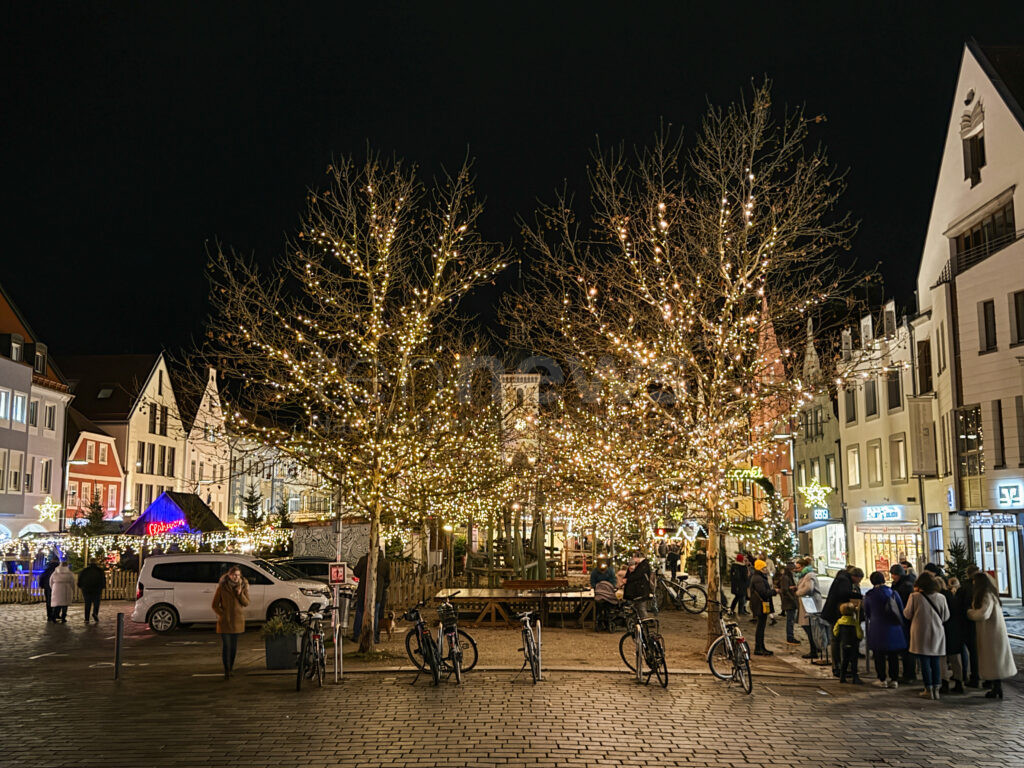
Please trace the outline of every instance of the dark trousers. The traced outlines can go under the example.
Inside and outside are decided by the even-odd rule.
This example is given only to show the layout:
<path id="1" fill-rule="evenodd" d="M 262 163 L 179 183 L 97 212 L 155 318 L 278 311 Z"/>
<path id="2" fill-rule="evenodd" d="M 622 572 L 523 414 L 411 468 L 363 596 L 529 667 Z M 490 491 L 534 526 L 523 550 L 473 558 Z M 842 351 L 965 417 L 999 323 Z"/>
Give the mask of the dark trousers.
<path id="1" fill-rule="evenodd" d="M 969 673 L 965 670 L 965 675 L 966 681 L 975 686 L 979 683 L 977 647 L 975 635 L 971 627 L 965 636 L 965 646 L 969 660 Z"/>
<path id="2" fill-rule="evenodd" d="M 364 612 L 364 602 L 361 600 L 357 600 L 355 613 L 354 617 L 352 638 L 353 642 L 358 642 L 361 631 Z M 375 616 L 373 628 L 375 644 L 380 642 L 380 619 L 383 605 L 380 601 L 375 604 Z"/>
<path id="3" fill-rule="evenodd" d="M 611 604 L 602 600 L 595 601 L 595 629 L 600 629 L 602 626 L 611 631 L 609 612 L 610 612 Z"/>
<path id="4" fill-rule="evenodd" d="M 98 621 L 98 613 L 101 597 L 101 592 L 89 592 L 83 593 L 84 607 L 84 617 L 87 622 L 91 614 L 94 620 Z"/>
<path id="5" fill-rule="evenodd" d="M 832 666 L 833 670 L 837 675 L 840 674 L 842 667 L 842 649 L 839 638 L 833 635 L 830 645 L 830 651 L 832 658 Z"/>
<path id="6" fill-rule="evenodd" d="M 814 638 L 814 631 L 812 626 L 809 624 L 807 625 L 802 625 L 804 630 L 807 635 L 809 643 L 809 653 L 816 655 L 820 652 Z"/>
<path id="7" fill-rule="evenodd" d="M 755 650 L 766 650 L 764 642 L 764 634 L 768 618 L 768 614 L 762 612 L 757 614 L 756 617 L 757 622 L 755 632 Z"/>
<path id="8" fill-rule="evenodd" d="M 840 674 L 841 680 L 845 680 L 849 676 L 855 679 L 859 679 L 858 675 L 857 666 L 859 655 L 859 649 L 857 645 L 841 645 L 840 650 L 841 663 Z"/>
<path id="9" fill-rule="evenodd" d="M 54 621 L 53 609 L 51 604 L 52 594 L 52 590 L 49 588 L 44 588 L 45 605 L 47 621 Z"/>
<path id="10" fill-rule="evenodd" d="M 899 668 L 900 652 L 888 652 L 876 651 L 874 654 L 874 664 L 877 677 L 881 682 L 887 680 L 886 669 L 888 670 L 888 679 L 893 680 L 897 680 L 899 676 Z"/>
<path id="11" fill-rule="evenodd" d="M 222 661 L 225 672 L 231 671 L 235 661 L 239 634 L 231 633 L 221 633 L 222 649 Z"/>
<path id="12" fill-rule="evenodd" d="M 68 610 L 68 606 L 64 605 L 65 606 L 56 606 L 51 609 L 54 621 L 59 621 L 63 622 L 66 621 L 67 614 Z"/>
<path id="13" fill-rule="evenodd" d="M 730 611 L 734 611 L 738 613 L 746 613 L 747 600 L 744 589 L 744 592 L 735 594 L 730 605 Z"/>
<path id="14" fill-rule="evenodd" d="M 671 580 L 675 581 L 677 577 L 678 569 L 678 563 L 674 563 L 670 568 Z"/>
<path id="15" fill-rule="evenodd" d="M 909 650 L 901 652 L 901 656 L 903 668 L 903 680 L 914 680 L 916 677 L 916 672 L 917 660 L 915 654 L 910 653 Z"/>
<path id="16" fill-rule="evenodd" d="M 786 618 L 786 630 L 787 640 L 796 640 L 794 632 L 795 632 L 795 627 L 797 615 L 797 609 L 795 608 L 784 610 Z"/>

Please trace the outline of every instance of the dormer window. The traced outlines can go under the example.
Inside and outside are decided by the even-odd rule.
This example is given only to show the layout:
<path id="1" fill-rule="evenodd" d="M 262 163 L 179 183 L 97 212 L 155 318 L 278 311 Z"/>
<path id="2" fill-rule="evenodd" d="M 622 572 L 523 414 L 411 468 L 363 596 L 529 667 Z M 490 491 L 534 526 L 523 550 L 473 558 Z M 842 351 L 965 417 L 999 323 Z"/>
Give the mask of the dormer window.
<path id="1" fill-rule="evenodd" d="M 37 374 L 44 375 L 46 370 L 46 356 L 44 352 L 37 351 L 35 355 L 34 364 L 33 366 L 34 370 Z"/>
<path id="2" fill-rule="evenodd" d="M 23 342 L 19 339 L 12 338 L 10 354 L 11 360 L 15 362 L 19 362 L 23 360 Z"/>
<path id="3" fill-rule="evenodd" d="M 961 121 L 961 135 L 963 152 L 965 180 L 970 180 L 972 187 L 981 182 L 981 169 L 986 163 L 984 139 L 984 110 L 980 101 L 974 103 L 974 107 L 963 115 Z"/>

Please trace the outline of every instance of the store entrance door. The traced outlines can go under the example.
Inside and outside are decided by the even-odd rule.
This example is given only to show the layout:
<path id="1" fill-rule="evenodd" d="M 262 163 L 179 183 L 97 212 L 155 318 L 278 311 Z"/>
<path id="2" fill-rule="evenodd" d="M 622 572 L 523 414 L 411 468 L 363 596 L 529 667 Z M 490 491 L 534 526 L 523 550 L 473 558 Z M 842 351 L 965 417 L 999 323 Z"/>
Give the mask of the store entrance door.
<path id="1" fill-rule="evenodd" d="M 974 559 L 980 568 L 994 576 L 1001 596 L 1013 597 L 1015 568 L 1011 570 L 1018 560 L 1016 535 L 1001 526 L 978 526 L 970 528 L 974 549 Z"/>
<path id="2" fill-rule="evenodd" d="M 888 576 L 889 567 L 899 563 L 900 559 L 904 557 L 915 566 L 920 562 L 922 555 L 922 540 L 919 533 L 909 531 L 891 532 L 874 532 L 864 529 L 863 534 L 865 560 L 868 573 L 875 570 L 881 571 Z"/>

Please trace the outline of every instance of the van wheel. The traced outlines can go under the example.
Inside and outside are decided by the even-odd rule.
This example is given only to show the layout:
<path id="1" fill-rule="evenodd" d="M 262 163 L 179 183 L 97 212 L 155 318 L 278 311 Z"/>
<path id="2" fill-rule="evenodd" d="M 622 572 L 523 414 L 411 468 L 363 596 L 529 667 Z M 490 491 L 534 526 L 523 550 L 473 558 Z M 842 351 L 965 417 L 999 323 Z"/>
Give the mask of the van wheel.
<path id="1" fill-rule="evenodd" d="M 285 618 L 290 618 L 298 609 L 296 605 L 290 601 L 286 600 L 279 600 L 272 603 L 269 607 L 267 613 L 267 621 L 277 616 Z"/>
<path id="2" fill-rule="evenodd" d="M 171 606 L 166 604 L 159 604 L 150 611 L 147 621 L 152 630 L 158 633 L 166 633 L 171 631 L 178 625 L 179 619 L 177 611 Z"/>

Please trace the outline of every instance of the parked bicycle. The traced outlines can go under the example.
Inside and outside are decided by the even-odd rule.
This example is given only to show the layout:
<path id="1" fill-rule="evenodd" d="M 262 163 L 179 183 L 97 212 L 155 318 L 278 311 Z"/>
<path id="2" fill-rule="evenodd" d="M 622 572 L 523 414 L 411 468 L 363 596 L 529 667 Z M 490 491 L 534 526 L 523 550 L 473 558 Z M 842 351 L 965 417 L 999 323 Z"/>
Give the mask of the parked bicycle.
<path id="1" fill-rule="evenodd" d="M 309 610 L 295 613 L 296 620 L 303 628 L 297 667 L 296 690 L 300 691 L 304 679 L 317 681 L 318 687 L 322 687 L 326 671 L 326 654 L 323 621 L 325 615 L 337 607 L 329 605 L 323 607 L 318 603 L 314 603 Z"/>
<path id="2" fill-rule="evenodd" d="M 435 685 L 439 683 L 441 677 L 455 675 L 457 682 L 461 682 L 461 674 L 474 668 L 478 660 L 478 653 L 475 641 L 469 634 L 457 626 L 457 612 L 447 597 L 438 609 L 440 620 L 436 641 L 419 611 L 427 602 L 422 601 L 403 615 L 403 620 L 412 622 L 414 626 L 406 634 L 405 643 L 407 654 L 418 671 L 413 683 L 417 680 L 420 673 L 429 671 Z M 442 652 L 445 647 L 448 653 Z"/>
<path id="3" fill-rule="evenodd" d="M 541 679 L 540 627 L 539 619 L 537 623 L 536 637 L 530 623 L 537 615 L 535 611 L 527 611 L 517 614 L 517 619 L 521 621 L 522 642 L 522 650 L 524 657 L 523 665 L 516 677 L 529 666 L 534 685 Z"/>
<path id="4" fill-rule="evenodd" d="M 660 593 L 664 595 L 667 602 L 671 602 L 676 609 L 681 609 L 693 614 L 698 614 L 707 609 L 708 597 L 705 587 L 698 584 L 689 584 L 684 581 L 674 581 L 663 576 L 659 576 L 656 594 Z"/>
<path id="5" fill-rule="evenodd" d="M 663 688 L 668 686 L 668 674 L 664 643 L 658 619 L 646 615 L 645 598 L 636 598 L 631 605 L 626 604 L 627 616 L 627 630 L 620 639 L 619 646 L 620 655 L 627 668 L 635 674 L 638 683 L 649 683 L 651 676 L 655 675 Z"/>
<path id="6" fill-rule="evenodd" d="M 752 678 L 750 668 L 750 650 L 738 624 L 727 620 L 728 612 L 727 605 L 723 601 L 719 615 L 719 619 L 721 634 L 711 645 L 707 653 L 707 663 L 712 674 L 718 679 L 733 682 L 738 682 L 747 694 L 752 693 Z"/>

